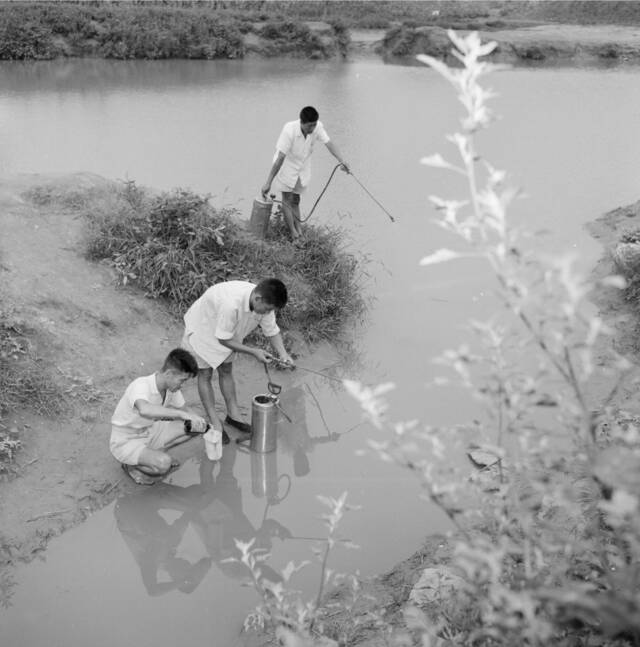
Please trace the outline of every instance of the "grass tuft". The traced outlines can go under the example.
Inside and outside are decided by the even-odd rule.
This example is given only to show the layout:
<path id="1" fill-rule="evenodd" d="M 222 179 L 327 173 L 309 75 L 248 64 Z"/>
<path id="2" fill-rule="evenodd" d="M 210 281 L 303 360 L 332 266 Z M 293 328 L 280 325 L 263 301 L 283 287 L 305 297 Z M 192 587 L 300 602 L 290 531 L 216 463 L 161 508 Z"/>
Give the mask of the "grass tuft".
<path id="1" fill-rule="evenodd" d="M 29 329 L 13 315 L 3 310 L 0 314 L 0 417 L 21 406 L 28 405 L 30 409 L 42 414 L 59 414 L 61 410 L 61 389 L 51 380 L 33 354 L 30 336 L 35 332 Z"/>
<path id="2" fill-rule="evenodd" d="M 90 383 L 80 378 L 65 374 L 37 356 L 37 346 L 43 342 L 43 331 L 28 325 L 17 315 L 4 299 L 0 311 L 0 477 L 12 477 L 18 473 L 13 463 L 16 452 L 22 447 L 19 439 L 12 437 L 7 419 L 10 414 L 17 411 L 30 411 L 49 418 L 56 417 L 79 403 L 95 402 L 101 400 L 104 394 L 95 389 Z"/>
<path id="3" fill-rule="evenodd" d="M 295 245 L 289 242 L 281 217 L 274 218 L 267 240 L 262 241 L 247 233 L 236 209 L 216 209 L 209 204 L 208 197 L 180 189 L 154 196 L 129 181 L 104 194 L 100 200 L 85 210 L 88 222 L 86 253 L 91 260 L 107 260 L 114 268 L 122 284 L 134 283 L 152 298 L 166 300 L 171 310 L 180 317 L 210 285 L 226 280 L 258 280 L 271 276 L 280 278 L 288 287 L 290 301 L 279 317 L 283 329 L 298 332 L 306 342 L 334 341 L 341 336 L 349 322 L 362 318 L 367 308 L 361 290 L 364 262 L 345 247 L 346 235 L 341 228 L 307 224 L 303 239 Z"/>

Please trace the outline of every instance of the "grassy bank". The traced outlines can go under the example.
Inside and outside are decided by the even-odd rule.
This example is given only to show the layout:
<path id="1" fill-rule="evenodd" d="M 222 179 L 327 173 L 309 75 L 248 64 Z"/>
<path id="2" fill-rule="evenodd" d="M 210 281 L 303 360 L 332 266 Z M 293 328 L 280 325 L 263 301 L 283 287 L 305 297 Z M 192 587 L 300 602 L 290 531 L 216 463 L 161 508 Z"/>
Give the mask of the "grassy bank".
<path id="1" fill-rule="evenodd" d="M 314 31 L 282 9 L 258 12 L 250 8 L 243 9 L 241 4 L 231 9 L 216 7 L 214 3 L 168 5 L 164 3 L 76 3 L 54 2 L 26 3 L 0 3 L 0 60 L 44 60 L 62 57 L 93 57 L 119 59 L 167 59 L 172 58 L 197 59 L 242 58 L 248 50 L 267 56 L 278 55 L 310 56 L 316 58 L 326 58 L 341 50 L 344 32 L 340 23 L 325 25 L 324 29 Z"/>
<path id="2" fill-rule="evenodd" d="M 434 27 L 441 29 L 492 30 L 541 23 L 640 25 L 640 7 L 637 3 L 612 1 L 558 2 L 423 1 L 419 2 L 403 1 L 270 1 L 226 2 L 213 0 L 208 2 L 102 2 L 91 3 L 57 2 L 13 2 L 0 4 L 0 60 L 38 60 L 62 57 L 93 57 L 119 59 L 200 59 L 241 58 L 249 52 L 264 56 L 296 56 L 322 59 L 337 55 L 346 56 L 350 42 L 349 29 L 389 29 L 383 53 L 403 56 L 424 50 L 424 36 L 415 28 Z"/>
<path id="3" fill-rule="evenodd" d="M 205 196 L 178 189 L 158 196 L 129 182 L 115 184 L 109 190 L 69 191 L 58 192 L 54 187 L 40 186 L 29 194 L 30 199 L 41 206 L 58 203 L 84 214 L 87 219 L 86 255 L 91 260 L 108 262 L 114 269 L 121 283 L 137 285 L 149 297 L 163 300 L 179 318 L 207 288 L 217 282 L 236 279 L 257 281 L 268 276 L 280 277 L 289 288 L 289 302 L 278 318 L 283 329 L 311 343 L 339 338 L 348 323 L 365 314 L 365 302 L 360 290 L 362 263 L 344 248 L 344 233 L 339 229 L 307 224 L 303 240 L 294 246 L 287 240 L 283 223 L 278 219 L 273 222 L 267 241 L 259 241 L 247 232 L 234 209 L 214 209 Z"/>

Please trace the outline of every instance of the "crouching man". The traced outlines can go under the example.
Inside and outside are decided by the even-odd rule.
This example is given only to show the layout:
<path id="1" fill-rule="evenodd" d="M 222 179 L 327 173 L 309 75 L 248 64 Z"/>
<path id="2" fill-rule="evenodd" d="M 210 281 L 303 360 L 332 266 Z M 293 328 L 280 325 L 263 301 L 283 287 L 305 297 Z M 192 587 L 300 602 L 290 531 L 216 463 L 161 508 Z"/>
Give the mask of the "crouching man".
<path id="1" fill-rule="evenodd" d="M 112 429 L 110 439 L 110 452 L 121 463 L 124 470 L 136 483 L 149 485 L 153 484 L 178 464 L 166 450 L 189 439 L 192 435 L 185 432 L 184 421 L 191 421 L 191 432 L 204 433 L 208 427 L 205 418 L 184 408 L 185 401 L 180 389 L 185 382 L 199 373 L 197 363 L 191 352 L 178 348 L 171 351 L 166 358 L 161 370 L 150 375 L 138 378 L 131 382 L 119 402 L 111 419 Z"/>

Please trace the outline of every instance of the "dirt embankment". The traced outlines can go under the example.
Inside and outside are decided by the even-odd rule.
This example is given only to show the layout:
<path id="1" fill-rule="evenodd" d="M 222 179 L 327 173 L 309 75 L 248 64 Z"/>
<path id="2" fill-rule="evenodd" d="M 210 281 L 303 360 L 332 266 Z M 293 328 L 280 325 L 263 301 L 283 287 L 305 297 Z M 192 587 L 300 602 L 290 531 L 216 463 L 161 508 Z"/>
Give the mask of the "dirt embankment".
<path id="1" fill-rule="evenodd" d="M 608 65 L 640 62 L 640 28 L 632 26 L 545 24 L 512 29 L 479 30 L 482 42 L 497 41 L 497 47 L 488 59 L 496 62 L 517 65 Z M 408 62 L 414 59 L 416 54 L 424 53 L 450 61 L 451 44 L 447 35 L 447 30 L 436 26 L 416 27 L 398 26 L 390 30 L 371 48 L 389 62 Z"/>

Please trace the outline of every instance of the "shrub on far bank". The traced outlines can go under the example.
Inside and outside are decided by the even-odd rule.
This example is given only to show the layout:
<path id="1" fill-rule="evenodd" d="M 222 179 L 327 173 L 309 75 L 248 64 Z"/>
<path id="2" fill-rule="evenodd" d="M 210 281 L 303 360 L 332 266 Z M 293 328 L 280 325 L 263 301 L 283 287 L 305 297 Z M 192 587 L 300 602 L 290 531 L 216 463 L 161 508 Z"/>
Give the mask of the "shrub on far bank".
<path id="1" fill-rule="evenodd" d="M 420 53 L 425 53 L 436 57 L 447 58 L 450 53 L 450 43 L 446 35 L 445 30 L 438 27 L 419 27 L 409 24 L 403 24 L 391 28 L 386 32 L 379 49 L 379 53 L 386 56 L 404 58 Z"/>
<path id="2" fill-rule="evenodd" d="M 329 57 L 331 48 L 326 45 L 318 34 L 312 32 L 310 28 L 303 23 L 288 20 L 267 22 L 259 31 L 260 37 L 265 41 L 261 48 L 262 53 L 268 56 L 274 56 L 284 54 L 297 54 L 311 57 L 324 58 Z"/>
<path id="3" fill-rule="evenodd" d="M 5 3 L 0 6 L 0 60 L 50 59 L 62 56 L 96 56 L 105 58 L 128 59 L 140 58 L 147 59 L 186 58 L 204 59 L 241 57 L 245 51 L 238 20 L 218 17 L 215 13 L 196 8 L 186 9 L 176 7 L 87 4 L 77 5 L 61 3 Z"/>
<path id="4" fill-rule="evenodd" d="M 235 279 L 256 281 L 271 276 L 281 278 L 289 288 L 289 302 L 278 318 L 283 329 L 299 333 L 307 341 L 336 340 L 349 322 L 365 313 L 365 301 L 361 293 L 362 262 L 344 248 L 344 232 L 335 228 L 307 224 L 304 239 L 294 246 L 286 237 L 283 225 L 275 219 L 268 241 L 260 241 L 246 231 L 235 209 L 213 209 L 206 197 L 181 189 L 155 196 L 129 182 L 90 200 L 82 210 L 87 215 L 88 227 L 86 254 L 92 260 L 107 260 L 116 271 L 123 284 L 135 284 L 152 298 L 165 299 L 178 317 L 213 283 Z"/>

